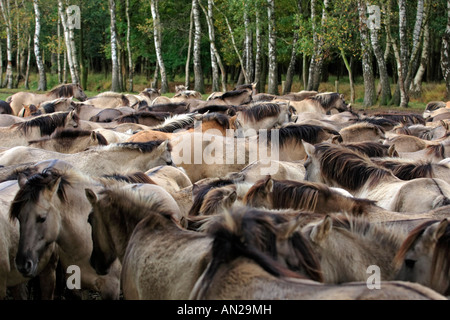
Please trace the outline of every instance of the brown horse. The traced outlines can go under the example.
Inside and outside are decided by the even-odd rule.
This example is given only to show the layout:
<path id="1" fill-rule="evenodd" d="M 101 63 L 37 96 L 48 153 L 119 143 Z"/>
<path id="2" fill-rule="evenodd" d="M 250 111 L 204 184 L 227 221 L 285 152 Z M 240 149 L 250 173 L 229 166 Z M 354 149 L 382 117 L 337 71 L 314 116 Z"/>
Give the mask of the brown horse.
<path id="1" fill-rule="evenodd" d="M 450 226 L 448 218 L 441 220 L 432 220 L 424 223 L 418 226 L 413 230 L 409 234 L 398 251 L 394 261 L 401 267 L 397 278 L 401 280 L 417 282 L 429 287 L 442 294 L 449 296 L 450 292 Z"/>
<path id="2" fill-rule="evenodd" d="M 85 101 L 87 97 L 80 85 L 76 84 L 63 84 L 55 87 L 45 94 L 38 94 L 30 92 L 19 92 L 14 94 L 7 99 L 11 106 L 15 115 L 18 115 L 23 106 L 32 104 L 37 105 L 45 101 L 53 100 L 57 98 L 65 97 L 68 98 L 73 97 L 81 101 Z"/>

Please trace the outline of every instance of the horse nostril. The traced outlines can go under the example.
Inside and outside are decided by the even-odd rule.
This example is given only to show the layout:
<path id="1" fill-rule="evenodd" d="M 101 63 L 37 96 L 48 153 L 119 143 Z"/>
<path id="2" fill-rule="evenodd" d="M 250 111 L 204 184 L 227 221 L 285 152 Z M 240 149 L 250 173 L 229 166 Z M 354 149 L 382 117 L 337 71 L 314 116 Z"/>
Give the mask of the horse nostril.
<path id="1" fill-rule="evenodd" d="M 407 259 L 405 259 L 405 264 L 407 268 L 413 269 L 416 262 L 415 260 Z"/>
<path id="2" fill-rule="evenodd" d="M 18 271 L 24 275 L 26 276 L 31 274 L 34 265 L 32 260 L 31 259 L 27 259 L 21 266 L 20 263 L 17 267 Z"/>

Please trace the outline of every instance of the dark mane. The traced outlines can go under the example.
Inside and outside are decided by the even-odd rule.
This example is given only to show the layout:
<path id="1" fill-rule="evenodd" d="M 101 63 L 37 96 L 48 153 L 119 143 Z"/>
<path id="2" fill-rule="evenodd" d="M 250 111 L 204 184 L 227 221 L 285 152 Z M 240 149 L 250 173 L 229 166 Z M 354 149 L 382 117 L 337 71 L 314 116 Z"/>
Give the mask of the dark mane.
<path id="1" fill-rule="evenodd" d="M 446 103 L 442 101 L 430 101 L 426 106 L 425 110 L 428 111 L 432 111 L 436 110 L 440 108 L 444 108 L 446 107 Z"/>
<path id="2" fill-rule="evenodd" d="M 365 122 L 379 126 L 383 128 L 388 131 L 393 129 L 398 123 L 398 122 L 393 120 L 393 119 L 381 117 L 363 117 L 365 118 L 357 119 L 351 119 L 350 122 L 354 122 L 356 123 L 361 122 Z"/>
<path id="3" fill-rule="evenodd" d="M 248 90 L 244 89 L 240 89 L 236 90 L 228 91 L 224 93 L 220 96 L 214 97 L 212 100 L 218 99 L 223 100 L 227 98 L 235 97 L 240 95 L 243 94 L 248 93 Z"/>
<path id="4" fill-rule="evenodd" d="M 373 114 L 376 117 L 381 117 L 389 119 L 394 121 L 398 123 L 402 123 L 408 125 L 417 124 L 421 124 L 425 125 L 426 122 L 422 115 L 412 113 L 390 112 L 378 112 Z"/>
<path id="5" fill-rule="evenodd" d="M 370 141 L 364 141 L 364 142 L 342 143 L 341 146 L 351 149 L 351 150 L 359 152 L 371 158 L 374 157 L 385 157 L 389 156 L 389 155 L 388 151 L 390 147 L 391 146 L 382 144 L 382 143 Z"/>
<path id="6" fill-rule="evenodd" d="M 34 140 L 28 141 L 29 145 L 43 141 L 54 139 L 54 140 L 65 141 L 74 143 L 77 138 L 91 136 L 91 134 L 95 134 L 96 139 L 99 145 L 109 145 L 106 139 L 103 135 L 98 132 L 86 130 L 70 129 L 64 129 L 62 130 L 56 130 L 51 136 L 43 138 L 44 139 Z"/>
<path id="7" fill-rule="evenodd" d="M 339 132 L 328 128 L 315 125 L 305 124 L 300 125 L 298 124 L 291 124 L 275 130 L 277 131 L 279 144 L 280 147 L 284 145 L 289 142 L 295 141 L 297 143 L 302 143 L 302 139 L 303 140 L 311 144 L 322 142 L 321 135 L 322 133 L 339 136 L 338 141 L 342 142 Z M 267 130 L 267 141 L 272 141 L 272 137 L 273 133 L 272 130 Z M 260 138 L 264 136 L 259 136 Z"/>
<path id="8" fill-rule="evenodd" d="M 340 99 L 341 99 L 341 94 L 333 92 L 331 93 L 320 93 L 307 98 L 317 102 L 326 110 L 332 107 L 335 102 Z"/>
<path id="9" fill-rule="evenodd" d="M 75 86 L 78 86 L 75 84 L 64 84 L 57 86 L 50 90 L 46 95 L 48 96 L 55 95 L 59 97 L 72 97 L 74 94 L 75 89 L 74 91 Z"/>
<path id="10" fill-rule="evenodd" d="M 259 103 L 243 109 L 240 111 L 244 116 L 245 119 L 253 120 L 254 121 L 258 121 L 267 117 L 270 117 L 278 115 L 280 113 L 281 109 L 279 105 L 275 103 Z"/>
<path id="11" fill-rule="evenodd" d="M 443 235 L 439 238 L 437 242 L 434 250 L 432 259 L 431 280 L 433 282 L 435 277 L 439 275 L 438 268 L 443 268 L 442 272 L 449 275 L 450 269 L 450 224 L 448 224 Z M 425 230 L 433 224 L 441 221 L 439 220 L 430 220 L 423 223 L 412 230 L 408 235 L 399 249 L 394 259 L 394 263 L 398 266 L 402 264 L 405 258 L 406 254 L 416 241 L 424 234 Z M 450 286 L 449 286 L 445 294 L 449 294 Z"/>
<path id="12" fill-rule="evenodd" d="M 300 182 L 287 180 L 276 180 L 272 179 L 273 183 L 273 188 L 271 197 L 274 210 L 275 209 L 282 209 L 289 208 L 313 212 L 315 211 L 319 197 L 319 193 L 322 193 L 327 199 L 331 194 L 331 190 L 326 185 L 304 181 Z M 263 191 L 269 178 L 271 180 L 270 176 L 256 182 L 247 192 L 243 199 L 243 203 L 247 205 L 254 206 L 255 195 Z"/>
<path id="13" fill-rule="evenodd" d="M 196 112 L 200 114 L 203 114 L 209 111 L 211 113 L 228 113 L 228 115 L 233 116 L 236 114 L 236 110 L 237 111 L 235 106 L 225 105 L 227 106 L 221 105 L 209 105 L 211 106 L 207 106 L 196 109 L 192 112 Z"/>
<path id="14" fill-rule="evenodd" d="M 202 122 L 215 121 L 222 129 L 227 130 L 225 129 L 230 129 L 230 121 L 228 116 L 221 113 L 210 113 L 208 114 L 203 116 L 201 120 Z M 196 122 L 192 125 L 187 127 L 186 129 L 190 129 L 196 127 L 200 124 L 200 122 Z"/>
<path id="15" fill-rule="evenodd" d="M 125 123 L 139 123 L 139 120 L 142 119 L 151 118 L 162 122 L 171 115 L 167 112 L 160 112 L 140 111 L 135 113 L 134 113 L 117 117 L 113 120 L 120 124 Z"/>
<path id="16" fill-rule="evenodd" d="M 346 189 L 354 191 L 362 187 L 365 183 L 369 182 L 371 186 L 375 185 L 382 179 L 389 176 L 393 176 L 390 171 L 373 163 L 369 158 L 361 154 L 337 145 L 333 145 L 328 143 L 321 143 L 316 145 L 315 146 L 315 156 L 319 159 L 321 172 L 323 176 L 330 180 L 336 181 Z"/>
<path id="17" fill-rule="evenodd" d="M 276 226 L 270 216 L 267 212 L 248 207 L 243 207 L 233 210 L 227 214 L 228 218 L 218 219 L 212 222 L 206 232 L 213 238 L 213 242 L 211 252 L 212 259 L 205 273 L 199 295 L 200 297 L 207 292 L 213 279 L 221 265 L 229 263 L 236 259 L 241 257 L 249 259 L 253 261 L 267 272 L 276 277 L 286 277 L 305 278 L 300 272 L 305 273 L 308 278 L 317 281 L 323 281 L 320 264 L 310 244 L 301 233 L 295 232 L 288 240 L 289 246 L 293 249 L 298 260 L 297 265 L 288 265 L 289 269 L 282 266 L 277 260 L 277 241 L 279 237 Z"/>
<path id="18" fill-rule="evenodd" d="M 153 140 L 155 141 L 141 142 L 125 142 L 112 144 L 108 145 L 119 150 L 123 149 L 134 150 L 144 153 L 149 153 L 153 151 L 158 147 L 165 141 L 163 140 Z M 171 145 L 169 142 L 169 151 L 171 151 Z"/>
<path id="19" fill-rule="evenodd" d="M 426 146 L 425 150 L 427 155 L 432 155 L 438 158 L 444 159 L 445 157 L 445 145 L 442 143 L 438 143 L 440 144 L 430 145 Z"/>
<path id="20" fill-rule="evenodd" d="M 16 128 L 23 131 L 26 134 L 31 128 L 35 127 L 39 127 L 41 136 L 48 135 L 52 134 L 58 127 L 64 127 L 65 125 L 66 119 L 70 112 L 66 111 L 67 112 L 58 112 L 37 116 L 26 121 L 18 123 L 12 125 L 11 128 Z M 79 118 L 74 116 L 74 120 Z"/>
<path id="21" fill-rule="evenodd" d="M 70 184 L 66 176 L 62 173 L 55 169 L 50 170 L 46 170 L 41 173 L 37 173 L 30 176 L 24 185 L 20 188 L 10 206 L 9 215 L 12 220 L 16 219 L 27 203 L 37 203 L 40 194 L 52 183 L 56 182 L 60 177 L 61 179 L 57 192 L 57 194 L 60 200 L 66 202 L 65 188 Z"/>
<path id="22" fill-rule="evenodd" d="M 403 180 L 411 180 L 417 178 L 433 178 L 433 165 L 438 165 L 444 167 L 444 165 L 434 164 L 430 161 L 425 162 L 421 161 L 417 162 L 409 162 L 395 161 L 379 159 L 373 159 L 372 161 L 379 165 L 391 170 L 394 175 Z"/>
<path id="23" fill-rule="evenodd" d="M 193 203 L 189 211 L 188 216 L 195 216 L 199 214 L 201 206 L 202 206 L 204 198 L 209 191 L 216 188 L 220 188 L 226 186 L 234 185 L 236 181 L 229 179 L 217 179 L 203 185 L 194 185 L 193 192 Z"/>
<path id="24" fill-rule="evenodd" d="M 129 183 L 137 183 L 152 184 L 156 184 L 150 177 L 143 172 L 136 172 L 131 174 L 125 175 L 121 174 L 103 175 L 102 177 L 107 179 L 111 179 L 119 181 L 123 181 Z"/>

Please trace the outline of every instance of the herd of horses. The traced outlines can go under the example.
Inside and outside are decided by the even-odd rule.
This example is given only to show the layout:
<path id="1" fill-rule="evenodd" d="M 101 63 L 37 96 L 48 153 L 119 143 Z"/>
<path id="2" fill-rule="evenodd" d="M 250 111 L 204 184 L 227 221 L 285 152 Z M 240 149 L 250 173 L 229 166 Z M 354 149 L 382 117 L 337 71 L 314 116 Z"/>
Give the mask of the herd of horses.
<path id="1" fill-rule="evenodd" d="M 430 103 L 424 113 L 354 111 L 340 93 L 305 91 L 279 96 L 256 92 L 254 84 L 238 86 L 227 92 L 215 92 L 205 99 L 198 93 L 180 85 L 172 98 L 162 96 L 158 90 L 149 88 L 137 94 L 106 92 L 88 98 L 79 85 L 67 84 L 57 87 L 44 94 L 16 93 L 0 104 L 0 299 L 12 299 L 249 300 L 446 300 L 450 295 L 450 112 L 445 103 Z M 73 266 L 79 268 L 80 288 L 68 287 Z"/>

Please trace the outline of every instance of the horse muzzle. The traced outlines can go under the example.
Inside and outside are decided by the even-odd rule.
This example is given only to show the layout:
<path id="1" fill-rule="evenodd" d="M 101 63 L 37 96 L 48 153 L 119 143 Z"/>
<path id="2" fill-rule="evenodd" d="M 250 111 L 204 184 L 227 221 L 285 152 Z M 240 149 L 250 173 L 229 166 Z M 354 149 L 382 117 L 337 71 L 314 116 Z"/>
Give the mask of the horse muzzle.
<path id="1" fill-rule="evenodd" d="M 34 260 L 27 256 L 22 256 L 18 255 L 15 260 L 15 264 L 17 269 L 24 277 L 31 278 L 35 276 L 36 276 L 37 271 L 38 261 L 34 261 Z"/>

